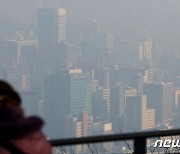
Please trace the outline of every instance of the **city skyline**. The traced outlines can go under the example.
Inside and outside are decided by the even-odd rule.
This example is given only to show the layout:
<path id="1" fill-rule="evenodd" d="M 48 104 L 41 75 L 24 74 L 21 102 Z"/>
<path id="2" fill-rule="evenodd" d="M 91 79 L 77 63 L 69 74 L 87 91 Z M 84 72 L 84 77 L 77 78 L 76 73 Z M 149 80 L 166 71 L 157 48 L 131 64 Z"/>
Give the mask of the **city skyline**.
<path id="1" fill-rule="evenodd" d="M 17 11 L 11 8 L 14 3 L 10 5 L 7 13 L 3 8 L 0 12 L 0 42 L 0 79 L 10 82 L 21 95 L 23 102 L 23 106 L 27 116 L 36 114 L 42 117 L 46 123 L 43 131 L 49 139 L 76 137 L 122 133 L 141 131 L 165 130 L 179 128 L 180 108 L 180 45 L 179 47 L 180 34 L 179 27 L 180 23 L 180 19 L 177 15 L 180 7 L 173 2 L 165 1 L 157 2 L 153 1 L 147 2 L 118 1 L 110 2 L 107 0 L 92 1 L 88 0 L 82 2 L 82 0 L 70 1 L 61 0 L 59 1 L 31 1 L 15 3 L 14 8 L 21 8 Z M 123 150 L 124 145 L 113 142 L 107 144 L 103 143 L 103 146 L 113 153 L 119 145 Z M 82 146 L 76 145 L 73 150 L 79 153 L 87 153 L 87 146 Z M 8 7 L 5 1 L 1 1 L 2 6 Z M 22 4 L 23 9 L 17 4 Z"/>

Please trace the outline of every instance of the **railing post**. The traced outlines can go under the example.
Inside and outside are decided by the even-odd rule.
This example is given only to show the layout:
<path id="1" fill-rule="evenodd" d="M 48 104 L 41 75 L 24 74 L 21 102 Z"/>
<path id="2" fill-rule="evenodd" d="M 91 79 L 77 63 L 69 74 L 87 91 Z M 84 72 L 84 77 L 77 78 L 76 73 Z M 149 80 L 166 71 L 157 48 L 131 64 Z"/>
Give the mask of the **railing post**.
<path id="1" fill-rule="evenodd" d="M 146 138 L 136 138 L 134 142 L 134 154 L 146 154 Z"/>

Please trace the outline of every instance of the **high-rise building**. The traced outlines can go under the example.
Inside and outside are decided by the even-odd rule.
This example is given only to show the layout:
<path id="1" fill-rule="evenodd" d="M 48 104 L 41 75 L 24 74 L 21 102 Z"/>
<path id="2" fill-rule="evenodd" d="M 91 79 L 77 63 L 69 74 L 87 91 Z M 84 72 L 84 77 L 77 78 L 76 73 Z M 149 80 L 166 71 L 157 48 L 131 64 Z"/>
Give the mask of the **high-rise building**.
<path id="1" fill-rule="evenodd" d="M 153 129 L 155 126 L 155 109 L 147 109 L 146 112 L 146 129 Z"/>
<path id="2" fill-rule="evenodd" d="M 127 87 L 126 89 L 125 87 L 124 93 L 124 97 L 125 101 L 124 99 L 125 108 L 126 106 L 126 101 L 127 97 L 133 96 L 137 96 L 137 90 L 135 88 L 131 87 Z"/>
<path id="3" fill-rule="evenodd" d="M 17 63 L 20 68 L 21 68 L 22 78 L 22 90 L 29 90 L 33 86 L 36 81 L 37 83 L 37 66 L 38 62 L 37 60 L 38 46 L 39 48 L 38 41 L 36 40 L 22 40 L 24 41 L 19 41 L 17 42 L 18 48 L 18 56 Z"/>
<path id="4" fill-rule="evenodd" d="M 47 47 L 55 47 L 55 46 L 58 42 L 58 29 L 57 10 L 54 8 L 39 8 L 38 11 L 37 30 L 39 43 L 41 48 L 45 49 Z"/>
<path id="5" fill-rule="evenodd" d="M 82 136 L 86 137 L 87 135 L 88 137 L 88 112 L 82 112 L 80 113 L 79 114 L 79 118 L 78 116 L 79 119 L 82 123 Z"/>
<path id="6" fill-rule="evenodd" d="M 125 131 L 129 132 L 140 131 L 144 129 L 145 129 L 145 125 L 146 121 L 145 117 L 146 113 L 146 96 L 132 96 L 127 98 L 126 109 L 125 127 Z"/>
<path id="7" fill-rule="evenodd" d="M 58 42 L 65 41 L 66 41 L 66 21 L 67 23 L 66 18 L 66 9 L 64 8 L 59 8 L 58 11 Z"/>
<path id="8" fill-rule="evenodd" d="M 155 113 L 154 109 L 147 109 L 146 103 L 147 103 L 145 94 L 141 96 L 132 96 L 127 98 L 126 114 L 125 121 L 125 131 L 130 132 L 139 131 L 143 130 L 150 129 L 154 128 L 155 122 Z"/>
<path id="9" fill-rule="evenodd" d="M 174 99 L 174 108 L 177 108 L 180 104 L 180 90 L 175 90 L 174 96 L 175 94 Z"/>
<path id="10" fill-rule="evenodd" d="M 57 66 L 59 66 L 57 61 L 64 61 L 64 59 L 67 60 L 66 54 L 64 49 L 63 45 L 65 40 L 66 42 L 66 9 L 64 8 L 39 8 L 38 11 L 38 16 L 37 29 L 39 44 L 39 52 L 38 56 L 39 60 L 39 71 L 38 71 L 41 77 L 40 78 L 48 71 L 53 72 L 55 71 Z M 57 56 L 59 59 L 57 60 Z M 61 69 L 61 65 L 60 68 L 58 69 Z"/>
<path id="11" fill-rule="evenodd" d="M 82 57 L 82 50 L 80 46 L 70 43 L 66 43 L 67 55 L 67 67 L 70 68 L 77 67 L 78 63 L 78 61 L 80 61 Z"/>
<path id="12" fill-rule="evenodd" d="M 30 61 L 31 59 L 35 59 L 35 58 L 31 58 L 30 55 L 34 56 L 35 57 L 37 55 L 37 51 L 39 47 L 39 44 L 37 40 L 21 40 L 23 41 L 18 41 L 17 44 L 17 50 L 18 48 L 17 53 L 17 62 L 19 66 L 22 62 L 23 64 L 25 63 L 29 63 L 31 62 L 27 62 L 27 60 L 28 58 L 26 57 L 30 57 Z M 25 68 L 23 69 L 29 70 L 29 68 Z M 33 60 L 32 63 L 34 62 Z"/>
<path id="13" fill-rule="evenodd" d="M 1 53 L 0 60 L 0 64 L 1 68 L 3 66 L 17 66 L 18 61 L 17 63 L 18 55 L 17 40 L 0 40 L 0 55 Z"/>
<path id="14" fill-rule="evenodd" d="M 57 10 L 54 8 L 40 8 L 38 9 L 37 22 L 37 33 L 39 44 L 39 49 L 38 56 L 39 62 L 38 71 L 40 78 L 39 80 L 42 79 L 46 71 L 54 71 L 53 69 L 55 60 L 54 60 L 56 49 L 56 47 L 58 43 L 58 29 Z"/>
<path id="15" fill-rule="evenodd" d="M 82 137 L 82 122 L 80 121 L 79 120 L 76 116 L 70 115 L 68 115 L 65 121 L 65 129 L 66 127 L 65 132 L 65 136 L 68 138 L 73 138 Z M 77 153 L 81 153 L 80 152 L 82 148 L 82 145 L 77 145 L 75 147 L 71 147 L 73 148 L 71 149 Z"/>
<path id="16" fill-rule="evenodd" d="M 15 89 L 19 91 L 21 90 L 22 83 L 22 79 L 21 70 L 20 71 L 19 67 L 3 67 L 6 69 L 7 73 L 7 81 L 11 84 L 12 84 Z"/>
<path id="17" fill-rule="evenodd" d="M 109 70 L 108 68 L 101 68 L 103 69 L 98 69 L 95 73 L 95 77 L 96 75 L 95 79 L 96 77 L 99 81 L 100 82 L 100 86 L 102 86 L 104 88 L 109 88 L 110 86 L 109 79 L 110 81 Z"/>
<path id="18" fill-rule="evenodd" d="M 135 88 L 136 90 L 137 88 L 137 91 L 138 95 L 142 95 L 143 94 L 143 90 L 144 76 L 140 74 L 141 75 L 136 76 L 135 75 L 133 79 L 132 77 L 130 82 L 131 86 Z"/>
<path id="19" fill-rule="evenodd" d="M 148 80 L 149 82 L 153 82 L 153 73 L 154 69 L 153 71 L 153 65 L 151 60 L 147 65 L 146 63 L 145 69 L 149 70 L 148 71 Z"/>
<path id="20" fill-rule="evenodd" d="M 88 136 L 88 112 L 83 112 L 79 113 L 79 118 L 78 116 L 79 119 L 82 123 L 82 136 L 84 137 Z M 84 151 L 87 151 L 87 145 L 83 145 L 82 148 Z"/>
<path id="21" fill-rule="evenodd" d="M 147 95 L 147 107 L 153 109 L 155 109 L 155 114 L 156 124 L 163 121 L 164 120 L 170 119 L 172 118 L 173 100 L 173 83 L 145 83 L 143 86 L 143 90 L 145 95 Z"/>
<path id="22" fill-rule="evenodd" d="M 76 137 L 87 137 L 88 135 L 88 112 L 83 112 L 76 114 L 72 115 L 68 115 L 65 121 L 65 127 L 66 125 L 65 133 L 65 137 L 69 138 Z M 87 148 L 88 150 L 87 145 L 76 145 L 74 151 L 75 149 L 77 154 L 80 150 L 83 150 L 85 154 L 87 150 Z"/>
<path id="23" fill-rule="evenodd" d="M 152 40 L 150 37 L 147 41 L 142 44 L 139 45 L 139 61 L 146 60 L 151 61 L 152 57 Z"/>
<path id="24" fill-rule="evenodd" d="M 36 69 L 37 67 L 37 57 L 38 41 L 34 40 L 35 41 L 31 40 L 3 40 L 1 41 L 0 42 L 0 54 L 2 55 L 0 58 L 0 66 L 6 68 L 6 69 L 8 72 L 7 77 L 14 78 L 15 78 L 15 74 L 14 76 L 9 75 L 12 73 L 14 73 L 17 75 L 18 72 L 21 77 L 19 79 L 22 77 L 23 79 L 23 83 L 22 87 L 26 87 L 27 90 L 29 87 L 29 83 L 33 83 L 30 81 L 35 81 L 35 77 L 37 73 Z M 21 85 L 16 86 L 20 89 Z M 25 82 L 27 83 L 28 81 L 28 85 L 25 84 Z"/>
<path id="25" fill-rule="evenodd" d="M 117 84 L 116 86 L 112 88 L 111 95 L 111 119 L 113 130 L 115 133 L 119 133 L 124 131 L 124 117 L 125 113 L 126 103 L 127 98 L 133 96 L 137 96 L 137 90 L 131 87 L 125 87 L 125 86 L 121 84 Z"/>
<path id="26" fill-rule="evenodd" d="M 100 88 L 100 93 L 103 104 L 104 102 L 104 107 L 105 107 L 103 112 L 105 113 L 103 113 L 104 117 L 105 117 L 109 118 L 110 116 L 111 105 L 110 102 L 110 89 L 106 88 Z"/>
<path id="27" fill-rule="evenodd" d="M 22 78 L 20 69 L 17 67 L 0 67 L 0 79 L 3 80 L 4 80 L 10 83 L 16 90 L 21 91 L 22 82 Z"/>
<path id="28" fill-rule="evenodd" d="M 112 113 L 114 114 L 118 114 L 115 116 L 120 116 L 124 115 L 125 111 L 126 101 L 127 97 L 133 96 L 137 96 L 137 90 L 131 87 L 126 87 L 120 84 L 121 85 L 116 85 L 112 90 L 111 94 L 112 98 L 111 96 L 112 108 Z M 115 112 L 117 109 L 117 113 Z"/>
<path id="29" fill-rule="evenodd" d="M 79 69 L 71 69 L 69 70 L 63 70 L 58 74 L 52 75 L 48 75 L 45 77 L 44 86 L 44 102 L 45 100 L 44 110 L 45 120 L 47 121 L 46 132 L 49 137 L 52 138 L 64 137 L 64 133 L 65 129 L 63 124 L 67 115 L 72 114 L 76 114 L 82 112 L 87 112 L 91 115 L 91 77 L 89 73 L 84 73 Z"/>
<path id="30" fill-rule="evenodd" d="M 58 43 L 62 41 L 66 41 L 66 9 L 64 8 L 39 8 L 38 11 L 38 38 L 40 43 L 40 47 L 44 47 L 43 46 L 47 47 L 48 46 L 53 47 Z"/>
<path id="31" fill-rule="evenodd" d="M 63 69 L 67 69 L 68 58 L 67 51 L 67 46 L 62 42 L 60 43 L 59 43 L 56 50 L 55 51 L 54 62 L 55 68 L 54 66 L 55 70 L 55 71 Z"/>
<path id="32" fill-rule="evenodd" d="M 112 34 L 108 34 L 107 37 L 107 51 L 108 49 L 111 53 L 114 47 L 114 35 Z"/>

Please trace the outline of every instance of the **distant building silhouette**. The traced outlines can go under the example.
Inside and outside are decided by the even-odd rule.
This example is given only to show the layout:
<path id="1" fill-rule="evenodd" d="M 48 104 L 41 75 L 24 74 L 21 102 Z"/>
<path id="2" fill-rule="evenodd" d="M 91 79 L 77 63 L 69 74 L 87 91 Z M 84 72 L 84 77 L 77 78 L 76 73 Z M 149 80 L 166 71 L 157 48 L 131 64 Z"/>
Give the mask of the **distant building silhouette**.
<path id="1" fill-rule="evenodd" d="M 18 62 L 18 47 L 17 40 L 0 40 L 0 55 L 1 53 L 0 60 L 0 66 L 17 66 Z"/>
<path id="2" fill-rule="evenodd" d="M 38 38 L 40 43 L 40 47 L 45 47 L 49 46 L 50 47 L 54 47 L 56 44 L 61 42 L 62 41 L 66 41 L 66 9 L 64 8 L 39 8 L 38 11 Z"/>
<path id="3" fill-rule="evenodd" d="M 117 84 L 116 86 L 112 88 L 111 97 L 111 121 L 113 125 L 113 131 L 116 133 L 120 133 L 120 131 L 123 132 L 125 128 L 124 123 L 125 114 L 126 102 L 127 98 L 133 96 L 137 96 L 137 90 L 131 87 L 125 87 L 125 86 L 121 84 Z"/>
<path id="4" fill-rule="evenodd" d="M 147 95 L 147 107 L 150 108 L 155 109 L 155 114 L 156 124 L 163 121 L 163 120 L 167 120 L 172 118 L 173 100 L 173 83 L 145 83 L 143 87 L 144 94 Z"/>
<path id="5" fill-rule="evenodd" d="M 175 96 L 174 101 L 174 108 L 178 108 L 180 105 L 180 90 L 175 90 L 174 96 L 175 94 L 174 98 Z"/>
<path id="6" fill-rule="evenodd" d="M 39 52 L 38 56 L 39 60 L 39 73 L 41 77 L 40 78 L 44 75 L 46 71 L 54 72 L 58 66 L 60 67 L 58 69 L 66 68 L 67 61 L 66 48 L 64 44 L 66 40 L 66 9 L 64 8 L 40 8 L 38 9 L 37 22 L 37 31 L 39 43 Z M 59 65 L 61 61 L 66 61 L 66 63 L 64 67 L 64 63 Z"/>
<path id="7" fill-rule="evenodd" d="M 132 96 L 127 98 L 126 109 L 125 126 L 125 131 L 130 132 L 140 131 L 148 129 L 150 129 L 154 128 L 155 124 L 155 113 L 154 109 L 147 109 L 147 103 L 146 96 L 144 95 L 142 96 Z"/>

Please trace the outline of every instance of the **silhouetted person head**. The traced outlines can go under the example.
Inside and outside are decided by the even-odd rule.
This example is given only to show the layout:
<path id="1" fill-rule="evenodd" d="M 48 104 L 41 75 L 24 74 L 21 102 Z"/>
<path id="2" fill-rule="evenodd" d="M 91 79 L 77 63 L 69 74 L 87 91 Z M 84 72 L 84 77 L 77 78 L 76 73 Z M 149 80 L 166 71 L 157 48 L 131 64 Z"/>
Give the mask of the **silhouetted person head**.
<path id="1" fill-rule="evenodd" d="M 4 81 L 0 81 L 0 108 L 4 106 L 9 106 L 20 107 L 21 103 L 21 99 L 19 95 L 13 88 L 10 84 Z"/>
<path id="2" fill-rule="evenodd" d="M 7 153 L 14 153 L 21 154 L 28 153 L 37 154 L 41 153 L 46 154 L 51 154 L 51 147 L 49 143 L 44 135 L 41 131 L 42 127 L 44 123 L 42 119 L 36 116 L 32 116 L 28 117 L 24 116 L 23 111 L 21 107 L 21 101 L 20 97 L 17 92 L 13 89 L 11 85 L 4 81 L 0 81 L 0 154 Z"/>

